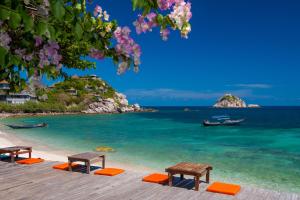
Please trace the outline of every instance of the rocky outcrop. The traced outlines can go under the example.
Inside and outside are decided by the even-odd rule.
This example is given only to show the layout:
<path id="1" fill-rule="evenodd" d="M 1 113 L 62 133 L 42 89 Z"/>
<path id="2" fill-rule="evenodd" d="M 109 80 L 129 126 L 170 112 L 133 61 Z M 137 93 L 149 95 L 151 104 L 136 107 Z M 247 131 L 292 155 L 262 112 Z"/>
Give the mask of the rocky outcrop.
<path id="1" fill-rule="evenodd" d="M 245 102 L 241 99 L 238 97 L 231 94 L 225 94 L 224 96 L 219 99 L 213 107 L 218 108 L 246 108 L 247 106 Z"/>
<path id="2" fill-rule="evenodd" d="M 135 104 L 131 105 L 129 104 L 127 99 L 125 95 L 121 93 L 115 92 L 114 98 L 110 98 L 102 99 L 104 98 L 99 98 L 97 102 L 94 102 L 88 105 L 88 109 L 82 112 L 86 113 L 90 113 L 92 114 L 95 113 L 123 113 L 134 112 L 138 112 L 145 111 L 138 105 L 140 104 Z"/>

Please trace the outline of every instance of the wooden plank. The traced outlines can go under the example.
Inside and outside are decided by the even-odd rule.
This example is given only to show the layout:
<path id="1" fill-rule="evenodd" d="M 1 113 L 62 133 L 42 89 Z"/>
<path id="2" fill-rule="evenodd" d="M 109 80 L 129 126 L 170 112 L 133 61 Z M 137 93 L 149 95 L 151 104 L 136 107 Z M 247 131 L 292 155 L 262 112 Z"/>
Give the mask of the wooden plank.
<path id="1" fill-rule="evenodd" d="M 91 174 L 89 175 L 77 172 L 71 172 L 51 169 L 56 162 L 47 162 L 34 165 L 27 166 L 8 163 L 0 162 L 0 200 L 32 199 L 47 200 L 57 199 L 72 200 L 92 200 L 103 199 L 107 200 L 124 199 L 136 200 L 140 199 L 145 200 L 173 199 L 176 200 L 187 199 L 194 200 L 198 199 L 207 200 L 228 200 L 232 199 L 237 200 L 257 199 L 272 200 L 300 200 L 299 195 L 295 194 L 243 186 L 241 192 L 234 197 L 229 195 L 225 195 L 207 192 L 205 190 L 208 184 L 200 183 L 200 191 L 196 192 L 189 186 L 193 185 L 193 181 L 188 179 L 178 182 L 175 181 L 174 187 L 163 185 L 142 182 L 143 173 L 139 173 L 127 171 L 120 175 L 114 177 L 98 176 Z"/>

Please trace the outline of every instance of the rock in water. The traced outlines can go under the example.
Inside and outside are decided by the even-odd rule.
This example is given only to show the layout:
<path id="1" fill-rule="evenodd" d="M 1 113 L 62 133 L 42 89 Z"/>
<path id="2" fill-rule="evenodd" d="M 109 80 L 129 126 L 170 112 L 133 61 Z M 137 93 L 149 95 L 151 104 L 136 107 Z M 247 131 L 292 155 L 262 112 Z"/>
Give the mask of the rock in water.
<path id="1" fill-rule="evenodd" d="M 247 106 L 245 102 L 240 98 L 231 94 L 225 94 L 224 96 L 219 99 L 213 107 L 218 108 L 246 108 Z"/>

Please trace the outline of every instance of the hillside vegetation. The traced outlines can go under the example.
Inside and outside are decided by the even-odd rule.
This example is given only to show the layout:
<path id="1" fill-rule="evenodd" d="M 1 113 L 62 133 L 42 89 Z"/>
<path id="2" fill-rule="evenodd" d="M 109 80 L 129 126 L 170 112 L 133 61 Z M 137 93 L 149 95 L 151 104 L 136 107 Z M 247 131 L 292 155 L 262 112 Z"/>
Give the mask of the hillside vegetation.
<path id="1" fill-rule="evenodd" d="M 0 111 L 5 112 L 17 113 L 22 112 L 29 113 L 52 112 L 80 112 L 88 108 L 88 105 L 94 102 L 96 102 L 102 99 L 112 98 L 113 100 L 115 97 L 115 90 L 108 84 L 104 81 L 98 78 L 92 77 L 77 77 L 77 76 L 58 83 L 50 87 L 43 87 L 36 89 L 36 95 L 39 101 L 29 101 L 24 104 L 17 105 L 4 103 L 0 103 Z"/>

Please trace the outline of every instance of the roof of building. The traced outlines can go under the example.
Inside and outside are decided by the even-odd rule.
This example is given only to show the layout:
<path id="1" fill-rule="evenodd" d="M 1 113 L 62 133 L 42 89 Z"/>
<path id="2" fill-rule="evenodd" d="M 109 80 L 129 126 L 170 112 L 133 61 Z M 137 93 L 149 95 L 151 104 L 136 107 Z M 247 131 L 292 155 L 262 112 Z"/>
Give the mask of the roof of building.
<path id="1" fill-rule="evenodd" d="M 1 84 L 10 84 L 5 80 L 1 80 L 0 83 Z"/>

